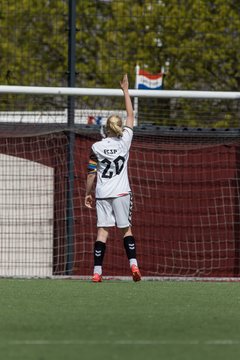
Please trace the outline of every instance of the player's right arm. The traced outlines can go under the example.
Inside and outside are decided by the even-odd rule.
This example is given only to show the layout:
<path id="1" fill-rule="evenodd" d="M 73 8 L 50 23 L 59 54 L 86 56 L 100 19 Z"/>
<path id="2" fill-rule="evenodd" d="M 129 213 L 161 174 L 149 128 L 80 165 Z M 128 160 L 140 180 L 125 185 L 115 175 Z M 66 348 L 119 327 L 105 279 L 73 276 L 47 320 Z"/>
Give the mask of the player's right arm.
<path id="1" fill-rule="evenodd" d="M 97 172 L 97 161 L 98 163 L 97 157 L 93 151 L 92 149 L 91 152 L 88 165 L 88 171 L 86 187 L 85 202 L 85 206 L 89 208 L 92 208 L 93 199 L 91 194 L 95 179 Z"/>
<path id="2" fill-rule="evenodd" d="M 85 206 L 89 208 L 92 208 L 93 198 L 91 194 L 91 193 L 93 186 L 96 175 L 96 173 L 89 173 L 87 177 L 86 191 L 85 200 Z"/>
<path id="3" fill-rule="evenodd" d="M 129 93 L 128 88 L 129 86 L 127 73 L 123 77 L 122 82 L 121 80 L 120 85 L 122 89 L 124 94 L 125 104 L 127 115 L 127 117 L 125 125 L 130 128 L 133 128 L 134 122 L 134 114 L 133 110 L 132 103 Z"/>

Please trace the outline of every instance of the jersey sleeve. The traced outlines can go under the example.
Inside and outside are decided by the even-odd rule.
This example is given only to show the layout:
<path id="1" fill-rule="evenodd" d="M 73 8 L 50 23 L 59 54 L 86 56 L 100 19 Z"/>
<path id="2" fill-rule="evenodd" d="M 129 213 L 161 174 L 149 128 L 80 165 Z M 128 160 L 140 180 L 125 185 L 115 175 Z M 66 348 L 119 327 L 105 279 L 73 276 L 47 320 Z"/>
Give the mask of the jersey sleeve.
<path id="1" fill-rule="evenodd" d="M 96 155 L 93 150 L 94 149 L 91 149 L 87 170 L 88 174 L 95 173 L 97 172 L 97 166 L 98 160 Z"/>
<path id="2" fill-rule="evenodd" d="M 123 132 L 122 139 L 124 142 L 128 149 L 130 148 L 133 136 L 133 129 L 129 127 L 125 126 L 123 129 Z"/>

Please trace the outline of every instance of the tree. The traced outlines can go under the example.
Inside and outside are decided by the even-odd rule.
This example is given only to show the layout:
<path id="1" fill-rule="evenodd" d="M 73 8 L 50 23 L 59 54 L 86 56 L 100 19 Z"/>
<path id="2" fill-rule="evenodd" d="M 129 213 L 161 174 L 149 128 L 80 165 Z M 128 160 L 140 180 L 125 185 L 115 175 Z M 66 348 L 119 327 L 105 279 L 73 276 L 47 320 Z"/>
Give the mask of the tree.
<path id="1" fill-rule="evenodd" d="M 239 30 L 240 26 L 239 7 L 235 1 L 227 0 L 214 0 L 208 1 L 202 0 L 196 1 L 192 0 L 184 1 L 170 0 L 161 1 L 164 21 L 162 25 L 163 29 L 161 36 L 165 56 L 170 59 L 171 78 L 170 83 L 172 87 L 185 89 L 239 91 L 240 81 L 239 75 L 240 67 L 238 63 L 240 43 Z"/>
<path id="2" fill-rule="evenodd" d="M 203 0 L 195 1 L 194 0 L 182 1 L 173 0 L 171 1 L 163 0 L 161 3 L 163 18 L 161 38 L 163 45 L 162 49 L 165 55 L 170 61 L 170 71 L 167 81 L 168 88 L 183 89 L 231 91 L 239 91 L 240 81 L 240 67 L 238 62 L 240 45 L 239 28 L 240 28 L 239 5 L 237 2 L 230 0 L 215 0 L 207 1 Z M 208 101 L 202 104 L 202 115 L 213 125 L 234 126 L 237 115 L 239 115 L 239 110 L 235 102 L 216 102 L 211 107 Z M 186 102 L 182 104 L 182 109 L 185 109 L 185 118 L 187 119 L 189 115 L 189 101 L 187 107 Z M 199 121 L 195 112 L 192 119 L 189 119 L 190 124 L 199 125 Z"/>
<path id="3" fill-rule="evenodd" d="M 30 0 L 21 0 L 21 3 L 13 0 L 8 0 L 3 3 L 0 12 L 1 20 L 1 37 L 2 39 L 0 53 L 1 68 L 0 77 L 1 84 L 13 85 L 60 86 L 66 86 L 67 82 L 67 30 L 68 16 L 66 2 L 54 0 L 48 1 Z M 28 101 L 28 109 L 35 108 L 39 105 L 43 108 L 51 107 L 54 101 L 49 97 L 14 97 L 10 96 L 6 101 L 8 107 L 13 106 L 13 102 L 18 103 L 18 109 L 25 109 Z M 59 102 L 58 106 L 64 107 L 63 103 Z"/>
<path id="4" fill-rule="evenodd" d="M 2 40 L 1 45 L 1 83 L 7 84 L 28 85 L 43 85 L 47 86 L 62 85 L 66 85 L 67 57 L 67 24 L 68 18 L 66 2 L 60 2 L 56 0 L 47 1 L 31 0 L 21 0 L 21 4 L 13 0 L 8 0 L 3 3 L 1 17 L 2 20 L 1 33 Z"/>
<path id="5" fill-rule="evenodd" d="M 118 1 L 103 0 L 82 0 L 77 2 L 76 81 L 76 87 L 100 87 L 115 88 L 119 86 L 119 79 L 123 73 L 128 72 L 131 88 L 135 85 L 135 67 L 137 63 L 142 67 L 153 73 L 159 72 L 168 60 L 170 65 L 168 74 L 165 79 L 165 89 L 180 89 L 238 91 L 240 84 L 240 66 L 238 61 L 240 48 L 240 20 L 239 16 L 240 6 L 235 0 L 125 0 Z M 67 86 L 68 36 L 68 0 L 4 0 L 1 5 L 0 11 L 1 27 L 0 61 L 1 63 L 0 78 L 2 84 L 56 86 Z M 199 126 L 204 124 L 190 102 L 165 101 L 164 104 L 172 119 L 170 124 Z M 219 116 L 218 103 L 213 108 L 206 102 L 203 107 L 205 112 L 204 116 L 215 123 L 220 121 L 224 124 L 232 125 L 238 110 L 225 103 L 221 103 L 224 116 Z M 170 119 L 162 115 L 162 109 L 156 110 L 159 105 L 159 101 L 150 100 L 140 105 L 150 115 L 159 118 L 159 124 L 167 124 Z M 104 99 L 105 103 L 85 98 L 77 101 L 79 107 L 105 106 L 112 107 L 111 99 Z M 183 115 L 183 122 L 178 116 L 179 110 Z M 65 107 L 65 103 L 59 102 L 59 106 Z M 50 107 L 53 101 L 48 97 Z"/>

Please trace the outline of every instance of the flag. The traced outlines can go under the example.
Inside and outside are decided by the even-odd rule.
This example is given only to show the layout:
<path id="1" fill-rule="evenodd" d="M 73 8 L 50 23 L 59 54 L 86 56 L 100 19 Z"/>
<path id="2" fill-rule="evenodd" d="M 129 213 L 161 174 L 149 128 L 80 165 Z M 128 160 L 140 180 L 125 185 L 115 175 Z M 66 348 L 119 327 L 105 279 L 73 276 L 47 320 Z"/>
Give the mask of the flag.
<path id="1" fill-rule="evenodd" d="M 144 70 L 139 69 L 136 75 L 137 76 L 136 81 L 136 88 L 138 89 L 142 89 L 159 90 L 163 89 L 163 73 L 159 73 L 154 75 Z"/>

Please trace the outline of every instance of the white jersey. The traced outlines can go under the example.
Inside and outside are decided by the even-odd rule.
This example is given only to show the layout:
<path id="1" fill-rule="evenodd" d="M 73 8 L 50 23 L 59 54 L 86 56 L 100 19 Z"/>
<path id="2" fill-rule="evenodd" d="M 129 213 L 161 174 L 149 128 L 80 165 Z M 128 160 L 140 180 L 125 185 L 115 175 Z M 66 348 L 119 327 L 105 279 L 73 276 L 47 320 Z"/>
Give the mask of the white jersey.
<path id="1" fill-rule="evenodd" d="M 92 145 L 92 150 L 97 159 L 97 176 L 96 195 L 96 199 L 100 199 L 113 198 L 125 195 L 131 191 L 129 183 L 127 167 L 129 156 L 129 152 L 133 135 L 133 130 L 128 127 L 124 127 L 122 137 L 108 137 Z"/>

